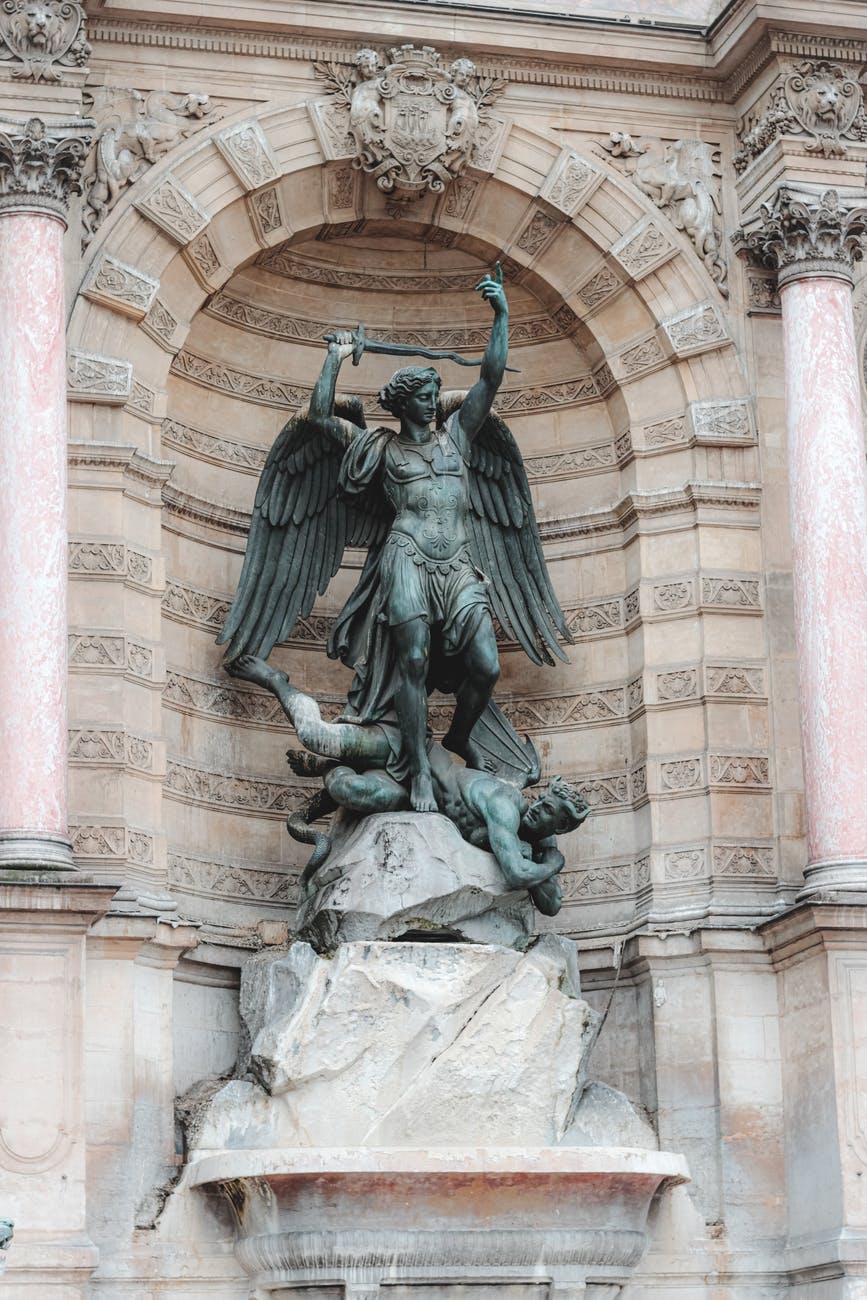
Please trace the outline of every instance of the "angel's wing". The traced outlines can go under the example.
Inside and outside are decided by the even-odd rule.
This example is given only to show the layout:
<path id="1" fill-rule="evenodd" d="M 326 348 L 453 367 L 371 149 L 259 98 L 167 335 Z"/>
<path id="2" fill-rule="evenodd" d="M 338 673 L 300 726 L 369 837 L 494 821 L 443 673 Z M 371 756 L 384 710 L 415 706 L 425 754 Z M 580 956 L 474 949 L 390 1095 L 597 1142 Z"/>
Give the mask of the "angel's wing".
<path id="1" fill-rule="evenodd" d="M 225 658 L 230 662 L 245 653 L 267 658 L 276 643 L 289 635 L 299 619 L 308 615 L 317 594 L 322 594 L 340 565 L 346 545 L 368 547 L 384 539 L 389 518 L 375 507 L 377 502 L 361 497 L 349 502 L 338 494 L 338 478 L 345 447 L 315 426 L 301 413 L 288 421 L 270 450 L 257 488 L 247 546 L 237 592 L 217 642 L 229 643 Z M 336 406 L 336 414 L 364 427 L 360 403 L 352 400 Z M 347 425 L 346 446 L 351 436 Z"/>
<path id="2" fill-rule="evenodd" d="M 474 561 L 491 578 L 491 603 L 504 632 L 518 642 L 533 662 L 553 664 L 555 658 L 568 662 L 559 641 L 572 641 L 547 571 L 526 474 L 517 443 L 505 423 L 492 411 L 470 443 L 468 456 Z M 458 406 L 463 394 L 446 394 L 443 403 L 443 415 Z"/>

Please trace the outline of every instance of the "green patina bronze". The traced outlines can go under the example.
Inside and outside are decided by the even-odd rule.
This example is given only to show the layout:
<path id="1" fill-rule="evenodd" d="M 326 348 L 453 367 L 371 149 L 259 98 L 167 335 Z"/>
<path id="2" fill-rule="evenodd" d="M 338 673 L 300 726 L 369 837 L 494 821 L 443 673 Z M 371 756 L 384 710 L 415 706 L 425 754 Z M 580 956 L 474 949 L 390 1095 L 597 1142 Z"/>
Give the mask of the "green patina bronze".
<path id="1" fill-rule="evenodd" d="M 286 694 L 299 695 L 265 663 L 275 643 L 286 638 L 338 570 L 346 545 L 368 550 L 360 581 L 333 625 L 327 652 L 354 670 L 343 721 L 299 737 L 310 751 L 366 777 L 350 801 L 332 772 L 327 783 L 329 799 L 363 813 L 397 808 L 397 799 L 418 812 L 446 810 L 448 782 L 478 790 L 471 803 L 490 802 L 479 781 L 505 778 L 511 792 L 539 778 L 538 757 L 529 741 L 522 742 L 491 699 L 499 669 L 493 615 L 536 664 L 565 658 L 559 642 L 570 639 L 546 569 L 527 480 L 517 443 L 491 407 L 507 366 L 508 310 L 499 264 L 477 286 L 495 317 L 477 381 L 467 393 L 440 400 L 440 375 L 431 367 L 411 366 L 398 371 L 380 393 L 380 404 L 399 421 L 399 428 L 366 427 L 359 398 L 335 402 L 338 373 L 347 356 L 358 362 L 371 343 L 362 332 L 329 335 L 328 352 L 307 410 L 289 420 L 269 453 L 256 495 L 247 550 L 237 593 L 221 635 L 227 671 L 273 689 L 291 718 Z M 454 715 L 442 744 L 473 770 L 473 778 L 443 774 L 461 772 L 428 737 L 428 695 L 433 688 L 455 696 Z M 303 829 L 322 804 L 320 799 L 295 820 L 294 833 L 314 843 L 318 833 Z M 517 879 L 527 855 L 502 852 L 501 867 Z M 491 806 L 506 807 L 507 799 L 490 795 Z"/>

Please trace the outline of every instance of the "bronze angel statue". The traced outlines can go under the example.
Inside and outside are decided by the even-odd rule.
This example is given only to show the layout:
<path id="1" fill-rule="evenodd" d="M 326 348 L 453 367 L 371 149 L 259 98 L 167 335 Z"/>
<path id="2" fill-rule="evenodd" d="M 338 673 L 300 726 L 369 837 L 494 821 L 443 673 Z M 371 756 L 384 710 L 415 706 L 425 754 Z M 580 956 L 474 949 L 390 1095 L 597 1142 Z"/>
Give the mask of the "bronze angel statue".
<path id="1" fill-rule="evenodd" d="M 330 334 L 327 355 L 307 410 L 289 420 L 268 455 L 256 495 L 249 538 L 238 590 L 219 640 L 226 645 L 226 670 L 275 690 L 280 675 L 264 663 L 276 643 L 286 638 L 336 573 L 347 546 L 366 548 L 367 556 L 359 582 L 333 625 L 327 651 L 355 673 L 342 720 L 345 744 L 332 754 L 334 727 L 317 752 L 363 769 L 377 766 L 408 790 L 410 807 L 421 812 L 438 810 L 431 766 L 427 695 L 435 689 L 455 696 L 454 716 L 442 744 L 475 770 L 510 773 L 520 786 L 538 778 L 538 760 L 529 742 L 522 743 L 491 699 L 500 672 L 493 616 L 536 664 L 566 658 L 559 642 L 571 640 L 546 569 L 527 479 L 517 443 L 491 407 L 507 366 L 508 308 L 499 265 L 476 286 L 494 312 L 491 332 L 477 381 L 467 393 L 441 394 L 440 376 L 432 367 L 410 366 L 399 370 L 380 392 L 380 403 L 400 424 L 367 428 L 359 398 L 334 403 L 341 362 L 351 355 L 357 364 L 363 350 L 397 353 L 398 346 L 367 341 L 363 332 Z M 453 355 L 406 348 L 426 356 Z"/>

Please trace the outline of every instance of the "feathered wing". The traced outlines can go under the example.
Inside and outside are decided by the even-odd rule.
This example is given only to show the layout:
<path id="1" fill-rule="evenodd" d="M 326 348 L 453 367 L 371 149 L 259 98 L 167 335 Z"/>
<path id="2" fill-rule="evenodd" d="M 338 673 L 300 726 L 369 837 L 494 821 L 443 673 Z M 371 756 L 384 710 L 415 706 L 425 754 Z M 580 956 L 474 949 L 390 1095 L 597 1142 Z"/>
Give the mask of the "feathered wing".
<path id="1" fill-rule="evenodd" d="M 470 444 L 468 454 L 473 559 L 491 581 L 490 599 L 496 615 L 506 635 L 518 642 L 533 662 L 553 664 L 555 658 L 568 661 L 559 642 L 572 642 L 562 610 L 552 587 L 543 553 L 526 473 L 518 445 L 506 424 L 492 411 Z M 444 401 L 444 408 L 460 399 L 449 394 Z"/>
<path id="2" fill-rule="evenodd" d="M 275 644 L 289 636 L 297 621 L 309 614 L 317 594 L 322 594 L 339 568 L 346 545 L 371 546 L 383 538 L 388 523 L 372 500 L 360 498 L 348 503 L 338 492 L 339 469 L 352 432 L 347 424 L 344 446 L 308 421 L 304 412 L 289 419 L 270 450 L 257 487 L 246 551 L 237 591 L 217 643 L 229 645 L 225 657 L 229 663 L 245 653 L 267 658 Z M 355 425 L 365 426 L 359 402 L 353 400 L 336 406 L 337 416 L 347 416 Z"/>

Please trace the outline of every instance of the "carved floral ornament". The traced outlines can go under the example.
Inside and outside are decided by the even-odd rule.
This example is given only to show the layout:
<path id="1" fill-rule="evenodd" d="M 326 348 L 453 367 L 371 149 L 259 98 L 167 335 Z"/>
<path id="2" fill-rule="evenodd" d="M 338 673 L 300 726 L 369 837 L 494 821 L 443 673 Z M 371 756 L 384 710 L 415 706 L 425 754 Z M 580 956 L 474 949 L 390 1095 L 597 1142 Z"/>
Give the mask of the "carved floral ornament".
<path id="1" fill-rule="evenodd" d="M 65 69 L 84 66 L 92 50 L 85 37 L 85 14 L 81 5 L 71 0 L 4 0 L 0 7 L 0 62 L 12 63 L 12 77 L 59 82 Z"/>
<path id="2" fill-rule="evenodd" d="M 733 238 L 738 254 L 777 271 L 778 283 L 781 287 L 790 281 L 816 275 L 833 276 L 851 281 L 853 264 L 864 257 L 863 238 L 867 230 L 867 207 L 842 207 L 836 190 L 827 190 L 816 202 L 794 197 L 787 187 L 781 187 L 772 203 L 761 204 L 760 223 L 756 229 L 736 232 Z"/>
<path id="3" fill-rule="evenodd" d="M 35 117 L 25 121 L 0 117 L 0 211 L 38 209 L 65 218 L 70 196 L 81 192 L 81 171 L 90 141 L 87 130 L 93 123 L 82 119 L 48 126 L 40 119 Z"/>
<path id="4" fill-rule="evenodd" d="M 326 126 L 336 141 L 342 138 L 355 155 L 353 165 L 372 175 L 381 191 L 405 200 L 419 197 L 429 190 L 438 193 L 461 174 L 485 128 L 491 103 L 502 92 L 504 82 L 479 76 L 474 65 L 468 58 L 458 58 L 446 69 L 440 66 L 440 55 L 433 47 L 405 45 L 390 51 L 390 62 L 384 67 L 377 51 L 362 48 L 355 54 L 351 67 L 330 62 L 315 64 L 315 70 L 331 92 Z"/>
<path id="5" fill-rule="evenodd" d="M 759 155 L 780 136 L 808 137 L 803 147 L 807 152 L 820 154 L 828 159 L 847 155 L 847 140 L 860 141 L 867 139 L 867 118 L 864 111 L 862 87 L 842 67 L 826 60 L 802 62 L 795 68 L 781 75 L 755 108 L 737 124 L 742 146 L 733 159 L 734 169 L 740 173 Z"/>

